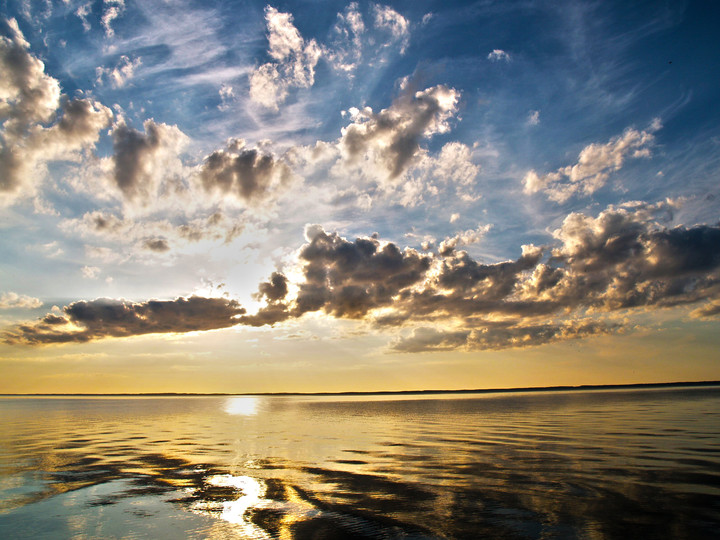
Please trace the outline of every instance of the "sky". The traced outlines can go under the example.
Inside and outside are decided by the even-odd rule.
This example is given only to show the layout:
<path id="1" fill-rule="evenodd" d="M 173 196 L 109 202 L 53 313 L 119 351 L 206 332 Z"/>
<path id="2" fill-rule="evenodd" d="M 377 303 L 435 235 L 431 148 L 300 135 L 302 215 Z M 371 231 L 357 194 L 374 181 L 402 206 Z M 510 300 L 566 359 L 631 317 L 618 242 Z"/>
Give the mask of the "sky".
<path id="1" fill-rule="evenodd" d="M 0 393 L 205 392 L 247 393 L 484 388 L 720 380 L 720 36 L 720 6 L 709 2 L 521 1 L 436 2 L 264 2 L 129 0 L 1 0 L 0 23 Z"/>

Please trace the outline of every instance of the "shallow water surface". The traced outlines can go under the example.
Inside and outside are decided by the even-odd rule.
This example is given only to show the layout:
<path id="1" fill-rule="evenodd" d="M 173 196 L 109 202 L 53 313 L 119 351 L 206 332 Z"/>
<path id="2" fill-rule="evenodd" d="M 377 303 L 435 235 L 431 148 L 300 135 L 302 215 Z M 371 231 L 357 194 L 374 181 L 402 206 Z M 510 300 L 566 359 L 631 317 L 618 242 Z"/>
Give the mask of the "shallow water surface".
<path id="1" fill-rule="evenodd" d="M 511 393 L 427 396 L 312 396 L 0 398 L 0 538 L 677 538 L 713 538 L 720 529 L 720 387 Z"/>

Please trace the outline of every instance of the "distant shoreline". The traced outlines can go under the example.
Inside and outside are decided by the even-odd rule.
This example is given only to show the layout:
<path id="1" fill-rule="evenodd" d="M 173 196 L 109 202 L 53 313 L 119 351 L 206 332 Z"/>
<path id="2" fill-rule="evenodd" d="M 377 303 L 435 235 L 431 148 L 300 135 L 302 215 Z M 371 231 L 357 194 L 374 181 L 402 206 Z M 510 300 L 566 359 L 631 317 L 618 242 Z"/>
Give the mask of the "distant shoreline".
<path id="1" fill-rule="evenodd" d="M 273 392 L 251 393 L 186 393 L 164 392 L 140 393 L 28 393 L 0 394 L 0 397 L 177 397 L 230 396 L 362 396 L 395 396 L 471 394 L 543 392 L 631 389 L 643 389 L 689 387 L 720 386 L 720 381 L 687 381 L 685 382 L 647 383 L 601 385 L 582 385 L 572 386 L 568 385 L 535 387 L 441 390 L 443 389 L 391 391 L 356 391 L 334 392 Z"/>

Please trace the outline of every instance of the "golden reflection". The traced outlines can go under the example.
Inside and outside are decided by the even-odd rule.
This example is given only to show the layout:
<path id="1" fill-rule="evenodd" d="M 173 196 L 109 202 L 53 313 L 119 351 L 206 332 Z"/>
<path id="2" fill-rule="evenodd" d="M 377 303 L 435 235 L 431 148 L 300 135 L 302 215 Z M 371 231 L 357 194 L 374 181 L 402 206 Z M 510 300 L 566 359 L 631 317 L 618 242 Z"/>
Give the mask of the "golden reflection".
<path id="1" fill-rule="evenodd" d="M 242 494 L 238 499 L 224 502 L 220 517 L 227 522 L 240 526 L 244 535 L 250 538 L 271 538 L 265 531 L 247 519 L 246 514 L 248 510 L 258 506 L 266 491 L 264 483 L 248 476 L 234 476 L 226 473 L 225 475 L 215 475 L 207 478 L 207 484 L 217 487 L 229 487 L 240 490 Z"/>
<path id="2" fill-rule="evenodd" d="M 224 407 L 224 411 L 229 414 L 233 415 L 252 416 L 256 415 L 258 412 L 259 398 L 250 396 L 244 396 L 240 397 L 233 397 L 226 400 Z"/>

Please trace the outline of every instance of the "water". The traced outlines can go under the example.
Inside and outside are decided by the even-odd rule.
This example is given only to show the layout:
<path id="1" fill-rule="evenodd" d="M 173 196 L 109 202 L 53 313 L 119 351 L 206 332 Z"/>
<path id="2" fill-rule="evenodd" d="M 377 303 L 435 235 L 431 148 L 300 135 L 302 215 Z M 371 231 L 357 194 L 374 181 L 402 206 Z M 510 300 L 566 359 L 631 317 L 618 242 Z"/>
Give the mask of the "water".
<path id="1" fill-rule="evenodd" d="M 713 538 L 720 532 L 720 388 L 701 388 L 392 397 L 210 397 L 0 398 L 0 538 L 534 538 Z"/>

